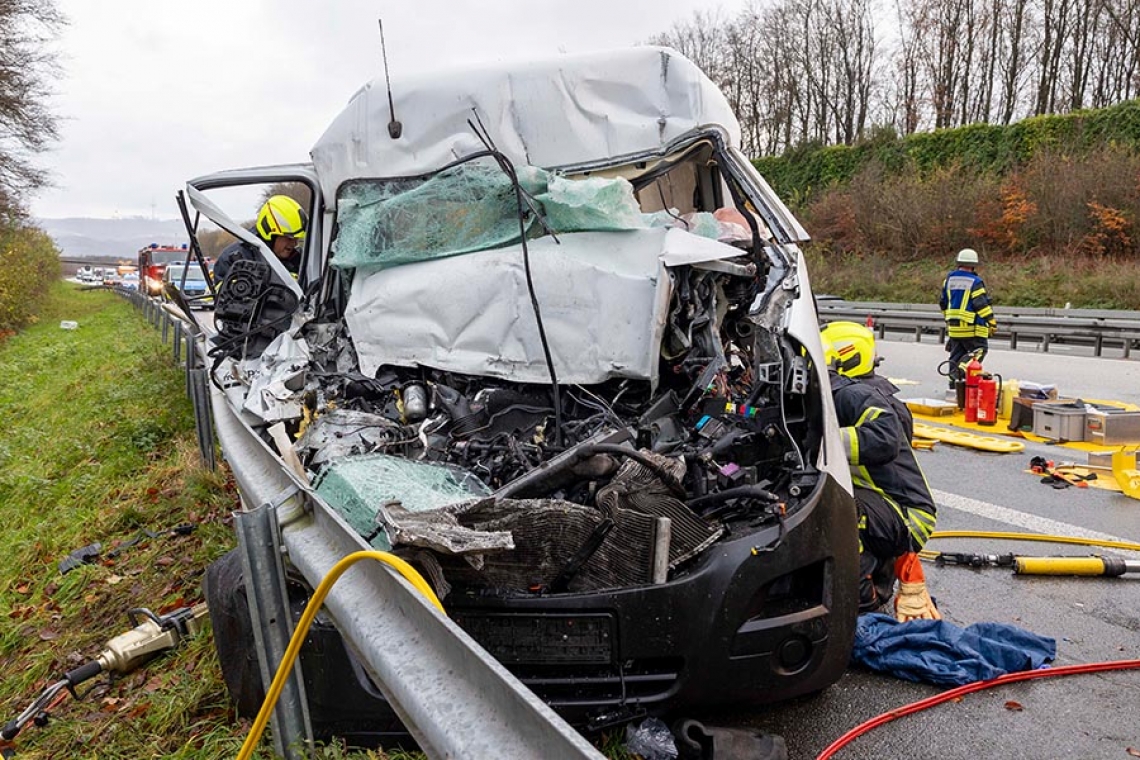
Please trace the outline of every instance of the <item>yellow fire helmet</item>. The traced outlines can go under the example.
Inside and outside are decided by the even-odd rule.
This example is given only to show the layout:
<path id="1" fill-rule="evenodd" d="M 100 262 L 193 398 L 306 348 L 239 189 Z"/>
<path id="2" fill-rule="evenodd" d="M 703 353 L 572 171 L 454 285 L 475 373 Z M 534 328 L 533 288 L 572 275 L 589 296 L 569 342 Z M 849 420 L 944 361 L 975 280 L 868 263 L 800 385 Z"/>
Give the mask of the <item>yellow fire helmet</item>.
<path id="1" fill-rule="evenodd" d="M 874 333 L 870 329 L 859 323 L 843 321 L 828 323 L 821 331 L 826 362 L 840 374 L 847 377 L 859 377 L 871 373 L 876 365 Z"/>
<path id="2" fill-rule="evenodd" d="M 304 239 L 307 226 L 307 215 L 298 202 L 290 197 L 282 195 L 276 195 L 271 197 L 264 203 L 259 212 L 256 224 L 256 228 L 261 238 L 270 243 L 275 236 L 287 236 L 299 239 Z"/>

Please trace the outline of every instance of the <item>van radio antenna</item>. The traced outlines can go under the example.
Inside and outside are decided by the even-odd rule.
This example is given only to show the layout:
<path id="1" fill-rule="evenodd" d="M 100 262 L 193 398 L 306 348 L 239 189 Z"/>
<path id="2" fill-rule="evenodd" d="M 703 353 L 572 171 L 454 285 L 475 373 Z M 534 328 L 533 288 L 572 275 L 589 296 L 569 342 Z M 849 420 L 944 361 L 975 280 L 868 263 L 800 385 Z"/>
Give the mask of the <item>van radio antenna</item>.
<path id="1" fill-rule="evenodd" d="M 386 52 L 386 47 L 382 19 L 378 19 L 385 79 L 390 112 L 390 121 L 388 125 L 388 132 L 392 140 L 398 139 L 402 133 L 402 124 L 395 118 L 392 91 L 390 81 L 388 62 Z"/>

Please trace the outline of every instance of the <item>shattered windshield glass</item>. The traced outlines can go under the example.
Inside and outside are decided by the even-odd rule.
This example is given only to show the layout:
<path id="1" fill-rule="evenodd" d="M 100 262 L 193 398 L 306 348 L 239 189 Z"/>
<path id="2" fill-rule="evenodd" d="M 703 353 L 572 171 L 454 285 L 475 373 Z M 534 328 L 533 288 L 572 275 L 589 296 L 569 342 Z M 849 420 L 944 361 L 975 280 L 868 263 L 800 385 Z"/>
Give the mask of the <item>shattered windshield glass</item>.
<path id="1" fill-rule="evenodd" d="M 517 201 L 510 178 L 495 164 L 483 161 L 472 161 L 449 168 L 421 182 L 405 180 L 372 180 L 349 183 L 342 187 L 338 199 L 339 231 L 331 264 L 337 267 L 388 267 L 499 247 L 518 240 L 519 230 Z"/>
<path id="2" fill-rule="evenodd" d="M 339 233 L 334 244 L 333 267 L 379 269 L 504 247 L 519 242 L 518 204 L 510 177 L 496 165 L 478 160 L 452 166 L 425 180 L 362 180 L 343 185 L 338 200 Z M 677 226 L 712 239 L 742 239 L 741 235 L 725 238 L 724 227 L 710 212 L 685 219 L 672 212 L 643 213 L 632 184 L 624 178 L 568 178 L 531 165 L 518 168 L 519 185 L 531 201 L 523 205 L 524 227 L 530 233 L 536 221 L 534 210 L 542 214 L 545 228 L 558 233 L 644 230 L 653 227 Z"/>

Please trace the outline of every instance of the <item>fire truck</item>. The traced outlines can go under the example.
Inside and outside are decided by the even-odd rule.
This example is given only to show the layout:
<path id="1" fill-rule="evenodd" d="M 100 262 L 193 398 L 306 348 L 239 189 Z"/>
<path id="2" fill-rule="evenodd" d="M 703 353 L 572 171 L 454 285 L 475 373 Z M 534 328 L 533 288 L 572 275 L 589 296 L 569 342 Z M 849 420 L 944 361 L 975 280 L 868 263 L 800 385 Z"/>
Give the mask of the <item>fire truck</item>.
<path id="1" fill-rule="evenodd" d="M 163 285 L 163 277 L 167 264 L 185 262 L 191 257 L 186 243 L 178 247 L 172 246 L 161 246 L 155 242 L 139 250 L 138 255 L 138 271 L 140 279 L 140 287 L 147 295 L 156 296 L 162 293 Z M 207 265 L 211 264 L 207 258 Z"/>

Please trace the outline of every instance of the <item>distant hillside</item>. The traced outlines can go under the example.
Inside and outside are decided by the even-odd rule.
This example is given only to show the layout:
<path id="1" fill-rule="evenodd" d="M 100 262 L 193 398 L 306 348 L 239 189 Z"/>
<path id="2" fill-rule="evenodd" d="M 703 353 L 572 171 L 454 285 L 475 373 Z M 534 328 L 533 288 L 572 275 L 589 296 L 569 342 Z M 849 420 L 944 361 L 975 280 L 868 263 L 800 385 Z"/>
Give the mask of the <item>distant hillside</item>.
<path id="1" fill-rule="evenodd" d="M 164 245 L 180 245 L 189 241 L 181 220 L 150 219 L 135 217 L 118 219 L 74 218 L 54 219 L 38 219 L 34 222 L 49 235 L 63 254 L 68 257 L 117 257 L 132 258 L 139 249 L 152 243 Z"/>

